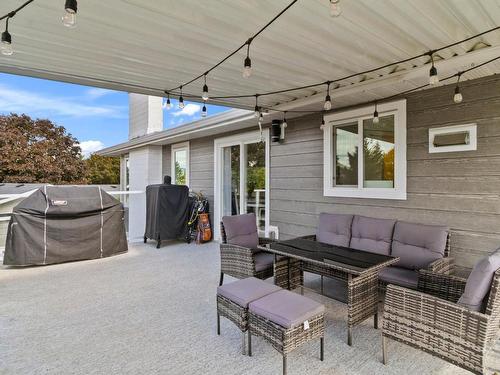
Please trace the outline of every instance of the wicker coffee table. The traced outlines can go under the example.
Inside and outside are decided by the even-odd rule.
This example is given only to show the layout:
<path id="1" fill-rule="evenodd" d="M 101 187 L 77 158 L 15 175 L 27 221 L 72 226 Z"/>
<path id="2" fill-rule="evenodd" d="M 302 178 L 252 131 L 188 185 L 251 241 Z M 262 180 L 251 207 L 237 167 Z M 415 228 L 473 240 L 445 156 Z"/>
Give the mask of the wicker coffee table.
<path id="1" fill-rule="evenodd" d="M 347 282 L 348 328 L 348 345 L 352 345 L 352 328 L 370 317 L 374 316 L 374 326 L 378 329 L 378 274 L 380 270 L 399 261 L 399 258 L 331 245 L 303 238 L 298 238 L 285 241 L 280 241 L 262 246 L 261 249 L 275 254 L 274 273 L 275 283 L 283 288 L 292 289 L 303 286 L 303 280 L 302 271 L 306 271 L 329 277 L 343 280 Z"/>

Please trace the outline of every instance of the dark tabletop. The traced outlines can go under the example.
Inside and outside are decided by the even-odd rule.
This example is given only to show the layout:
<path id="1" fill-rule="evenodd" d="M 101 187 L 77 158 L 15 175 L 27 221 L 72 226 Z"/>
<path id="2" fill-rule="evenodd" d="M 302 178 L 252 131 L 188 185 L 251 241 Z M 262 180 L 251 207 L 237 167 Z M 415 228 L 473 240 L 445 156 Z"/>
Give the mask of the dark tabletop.
<path id="1" fill-rule="evenodd" d="M 397 262 L 399 258 L 343 247 L 323 243 L 312 240 L 300 238 L 272 243 L 266 246 L 270 252 L 288 256 L 295 258 L 309 260 L 315 263 L 321 263 L 330 267 L 340 269 L 357 274 L 372 270 L 381 268 Z"/>

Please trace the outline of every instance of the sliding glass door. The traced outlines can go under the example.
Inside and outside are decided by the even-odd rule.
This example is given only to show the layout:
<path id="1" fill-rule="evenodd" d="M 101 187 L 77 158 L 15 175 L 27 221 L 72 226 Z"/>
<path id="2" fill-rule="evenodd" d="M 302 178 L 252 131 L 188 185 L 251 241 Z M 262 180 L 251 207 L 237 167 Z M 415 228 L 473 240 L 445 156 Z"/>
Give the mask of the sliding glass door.
<path id="1" fill-rule="evenodd" d="M 215 141 L 215 218 L 218 223 L 223 216 L 234 215 L 246 213 L 256 213 L 256 223 L 261 234 L 267 234 L 269 219 L 269 185 L 268 162 L 269 156 L 268 131 L 265 131 L 261 137 L 259 132 L 252 132 L 230 137 L 220 138 Z"/>

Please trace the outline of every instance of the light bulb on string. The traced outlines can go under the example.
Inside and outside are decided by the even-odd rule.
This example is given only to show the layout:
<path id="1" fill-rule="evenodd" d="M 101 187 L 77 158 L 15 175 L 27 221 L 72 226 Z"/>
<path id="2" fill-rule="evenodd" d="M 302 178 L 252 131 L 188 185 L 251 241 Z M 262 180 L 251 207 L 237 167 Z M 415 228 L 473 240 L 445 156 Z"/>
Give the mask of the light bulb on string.
<path id="1" fill-rule="evenodd" d="M 375 104 L 375 109 L 373 115 L 373 124 L 379 124 L 380 119 L 379 118 L 379 114 L 377 108 L 377 104 Z"/>
<path id="2" fill-rule="evenodd" d="M 64 13 L 62 17 L 62 19 L 63 25 L 69 28 L 73 28 L 76 27 L 77 4 L 77 0 L 66 0 L 65 2 L 65 6 Z"/>
<path id="3" fill-rule="evenodd" d="M 259 122 L 263 122 L 264 120 L 263 114 L 261 111 L 259 114 Z"/>
<path id="4" fill-rule="evenodd" d="M 342 11 L 342 9 L 340 5 L 340 0 L 330 0 L 330 16 L 333 17 L 337 17 L 341 15 Z"/>
<path id="5" fill-rule="evenodd" d="M 331 99 L 330 94 L 330 82 L 328 82 L 327 85 L 327 94 L 325 98 L 324 106 L 324 110 L 330 110 L 332 107 Z"/>
<path id="6" fill-rule="evenodd" d="M 11 56 L 13 53 L 12 43 L 12 39 L 11 35 L 8 31 L 8 25 L 9 19 L 12 17 L 8 16 L 6 20 L 6 28 L 4 32 L 2 32 L 1 37 L 1 41 L 0 50 L 3 56 Z"/>
<path id="7" fill-rule="evenodd" d="M 432 65 L 429 72 L 429 84 L 433 86 L 437 85 L 439 84 L 439 80 L 437 68 L 434 66 L 434 62 L 433 55 L 431 52 L 431 63 Z"/>
<path id="8" fill-rule="evenodd" d="M 322 115 L 322 119 L 320 127 L 320 131 L 321 130 L 323 131 L 325 128 L 325 120 L 324 115 Z"/>
<path id="9" fill-rule="evenodd" d="M 255 100 L 254 115 L 255 117 L 259 117 L 260 113 L 260 109 L 258 105 L 258 95 L 255 95 Z"/>
<path id="10" fill-rule="evenodd" d="M 209 98 L 208 91 L 208 87 L 206 83 L 206 77 L 207 73 L 205 73 L 204 76 L 204 83 L 202 95 L 202 99 L 205 101 L 207 101 Z"/>
<path id="11" fill-rule="evenodd" d="M 207 111 L 206 104 L 205 101 L 202 108 L 201 115 L 203 117 L 207 117 Z"/>
<path id="12" fill-rule="evenodd" d="M 287 126 L 286 114 L 286 110 L 284 113 L 283 111 L 283 119 L 282 124 L 283 128 L 287 128 L 288 124 Z"/>
<path id="13" fill-rule="evenodd" d="M 460 91 L 459 82 L 461 77 L 461 73 L 458 73 L 458 77 L 456 86 L 454 91 L 454 95 L 453 99 L 456 104 L 461 103 L 463 99 L 463 97 Z"/>
<path id="14" fill-rule="evenodd" d="M 252 39 L 250 38 L 247 42 L 247 55 L 244 61 L 244 65 L 243 72 L 242 74 L 244 78 L 247 78 L 251 76 L 252 70 L 251 64 L 251 60 L 249 56 L 249 50 Z"/>
<path id="15" fill-rule="evenodd" d="M 183 109 L 185 106 L 183 97 L 182 92 L 182 86 L 180 86 L 180 90 L 179 103 L 178 105 L 179 109 Z"/>

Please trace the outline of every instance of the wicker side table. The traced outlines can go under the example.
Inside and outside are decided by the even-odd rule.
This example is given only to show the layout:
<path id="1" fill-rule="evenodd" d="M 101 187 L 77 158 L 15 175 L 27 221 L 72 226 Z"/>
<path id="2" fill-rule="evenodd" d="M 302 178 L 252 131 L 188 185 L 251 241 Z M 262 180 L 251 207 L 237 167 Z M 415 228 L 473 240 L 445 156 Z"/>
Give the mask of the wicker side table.
<path id="1" fill-rule="evenodd" d="M 325 307 L 322 305 L 305 297 L 286 290 L 282 290 L 252 302 L 249 306 L 248 341 L 248 352 L 250 357 L 252 355 L 251 346 L 251 339 L 252 335 L 260 336 L 270 343 L 276 350 L 282 354 L 283 362 L 283 375 L 287 375 L 287 355 L 291 352 L 305 343 L 320 338 L 320 360 L 323 361 L 324 355 L 324 321 Z"/>
<path id="2" fill-rule="evenodd" d="M 280 291 L 281 288 L 254 277 L 250 277 L 217 287 L 217 334 L 220 335 L 220 316 L 224 317 L 234 323 L 242 333 L 242 355 L 246 354 L 245 347 L 245 334 L 248 329 L 248 307 L 251 302 L 275 292 Z"/>

